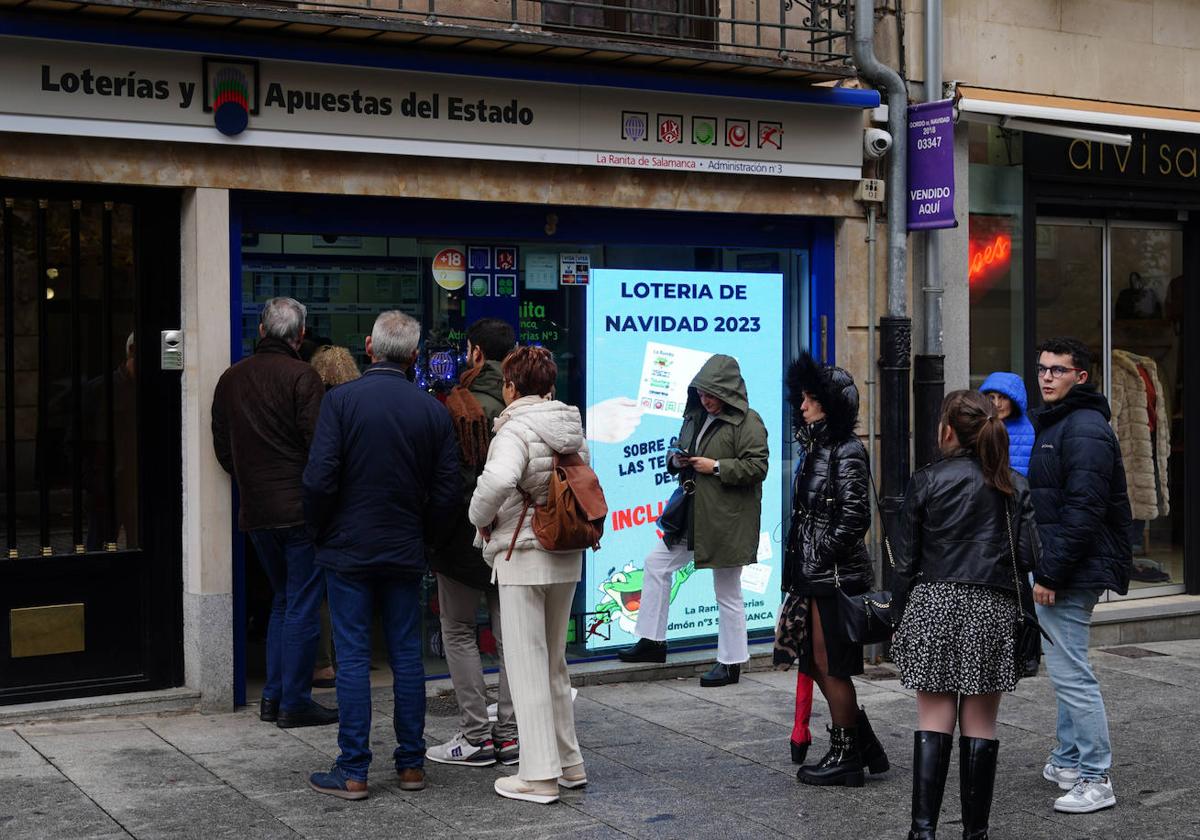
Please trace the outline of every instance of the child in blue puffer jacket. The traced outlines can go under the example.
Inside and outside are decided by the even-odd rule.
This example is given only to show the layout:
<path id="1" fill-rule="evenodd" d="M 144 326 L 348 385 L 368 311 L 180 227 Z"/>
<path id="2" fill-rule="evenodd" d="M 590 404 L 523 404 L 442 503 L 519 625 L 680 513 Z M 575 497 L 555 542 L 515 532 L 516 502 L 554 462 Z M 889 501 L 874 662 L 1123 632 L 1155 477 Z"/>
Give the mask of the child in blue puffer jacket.
<path id="1" fill-rule="evenodd" d="M 995 372 L 987 377 L 980 389 L 982 393 L 990 398 L 1009 434 L 1009 447 L 1011 468 L 1024 476 L 1028 474 L 1029 462 L 1036 436 L 1034 428 L 1027 414 L 1028 403 L 1026 391 L 1023 381 L 1017 374 L 1010 372 Z"/>

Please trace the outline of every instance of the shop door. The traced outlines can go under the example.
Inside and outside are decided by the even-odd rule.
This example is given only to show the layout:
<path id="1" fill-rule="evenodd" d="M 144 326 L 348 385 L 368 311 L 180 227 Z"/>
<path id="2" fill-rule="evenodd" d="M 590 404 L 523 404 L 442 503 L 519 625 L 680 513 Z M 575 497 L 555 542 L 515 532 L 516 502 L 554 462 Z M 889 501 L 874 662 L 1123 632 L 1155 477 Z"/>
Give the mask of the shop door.
<path id="1" fill-rule="evenodd" d="M 1130 536 L 1134 551 L 1134 570 L 1128 598 L 1183 592 L 1184 581 L 1183 449 L 1183 231 L 1179 225 L 1165 223 L 1040 217 L 1037 223 L 1037 312 L 1035 334 L 1037 338 L 1072 334 L 1100 353 L 1094 374 L 1114 410 L 1114 428 L 1121 444 L 1135 522 Z"/>
<path id="2" fill-rule="evenodd" d="M 5 544 L 0 563 L 0 704 L 166 687 L 181 682 L 181 510 L 180 373 L 160 369 L 160 330 L 179 327 L 179 213 L 177 196 L 154 193 L 116 193 L 57 187 L 26 188 L 0 182 L 0 295 L 3 365 L 0 377 L 3 486 L 0 502 Z"/>

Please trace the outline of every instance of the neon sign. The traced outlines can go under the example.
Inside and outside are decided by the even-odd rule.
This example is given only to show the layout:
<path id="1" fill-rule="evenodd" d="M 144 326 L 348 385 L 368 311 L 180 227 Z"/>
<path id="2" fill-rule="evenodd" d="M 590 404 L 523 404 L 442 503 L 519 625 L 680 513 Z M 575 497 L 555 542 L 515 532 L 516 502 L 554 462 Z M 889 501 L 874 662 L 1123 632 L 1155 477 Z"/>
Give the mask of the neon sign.
<path id="1" fill-rule="evenodd" d="M 985 275 L 997 270 L 1007 270 L 1011 260 L 1012 244 L 1011 237 L 1007 234 L 1002 233 L 995 235 L 992 239 L 981 242 L 972 241 L 969 246 L 969 282 L 973 283 Z"/>

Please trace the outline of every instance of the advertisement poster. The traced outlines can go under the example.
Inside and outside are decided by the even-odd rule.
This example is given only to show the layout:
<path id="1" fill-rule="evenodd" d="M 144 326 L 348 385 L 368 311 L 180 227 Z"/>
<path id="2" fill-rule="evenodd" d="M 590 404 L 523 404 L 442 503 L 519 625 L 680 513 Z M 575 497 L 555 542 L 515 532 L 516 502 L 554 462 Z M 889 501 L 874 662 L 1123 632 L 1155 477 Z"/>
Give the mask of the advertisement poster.
<path id="1" fill-rule="evenodd" d="M 640 605 L 643 559 L 661 537 L 654 523 L 676 485 L 666 468 L 667 446 L 680 429 L 690 381 L 712 353 L 725 353 L 738 359 L 752 408 L 761 415 L 769 431 L 769 474 L 764 484 L 757 564 L 743 568 L 742 583 L 749 631 L 773 627 L 780 599 L 783 517 L 780 475 L 783 451 L 783 276 L 778 273 L 715 272 L 593 269 L 588 289 L 587 412 L 586 423 L 593 464 L 607 497 L 609 516 L 600 552 L 587 552 L 585 642 L 589 651 L 631 644 Z M 667 636 L 669 640 L 716 635 L 718 618 L 710 570 L 696 570 L 690 564 L 677 573 L 673 582 Z"/>
<path id="2" fill-rule="evenodd" d="M 955 187 L 953 101 L 945 100 L 911 105 L 908 111 L 908 203 L 907 226 L 909 230 L 948 228 L 957 227 L 954 208 L 954 191 Z"/>

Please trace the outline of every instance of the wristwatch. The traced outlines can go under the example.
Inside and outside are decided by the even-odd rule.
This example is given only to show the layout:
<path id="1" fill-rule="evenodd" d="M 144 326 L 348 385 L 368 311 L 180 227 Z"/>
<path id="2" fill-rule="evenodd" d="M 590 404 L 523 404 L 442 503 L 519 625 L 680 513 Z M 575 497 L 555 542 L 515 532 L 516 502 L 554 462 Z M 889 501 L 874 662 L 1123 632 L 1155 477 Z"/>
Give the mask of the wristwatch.
<path id="1" fill-rule="evenodd" d="M 719 461 L 714 461 L 713 472 L 712 474 L 715 476 L 720 476 L 720 466 Z"/>

